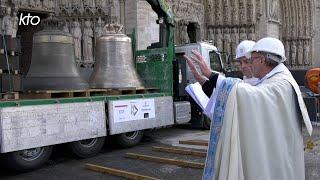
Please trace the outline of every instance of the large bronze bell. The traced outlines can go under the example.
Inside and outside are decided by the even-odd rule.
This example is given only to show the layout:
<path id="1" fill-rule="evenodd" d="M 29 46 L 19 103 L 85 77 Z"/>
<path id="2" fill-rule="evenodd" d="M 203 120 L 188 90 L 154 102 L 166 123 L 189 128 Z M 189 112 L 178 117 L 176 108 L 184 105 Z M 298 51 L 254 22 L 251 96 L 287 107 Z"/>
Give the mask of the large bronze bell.
<path id="1" fill-rule="evenodd" d="M 23 90 L 72 90 L 87 89 L 89 86 L 87 82 L 81 77 L 78 70 L 76 66 L 74 51 L 74 44 L 72 35 L 63 31 L 52 28 L 47 28 L 34 34 L 33 39 L 33 43 L 32 58 L 30 68 L 26 77 L 23 81 Z"/>
<path id="2" fill-rule="evenodd" d="M 105 26 L 108 32 L 97 40 L 95 58 L 96 56 L 96 63 L 92 74 L 91 75 L 89 82 L 91 88 L 138 88 L 143 86 L 136 71 L 134 67 L 132 50 L 131 39 L 124 34 L 120 33 L 121 27 L 117 25 L 114 24 Z"/>

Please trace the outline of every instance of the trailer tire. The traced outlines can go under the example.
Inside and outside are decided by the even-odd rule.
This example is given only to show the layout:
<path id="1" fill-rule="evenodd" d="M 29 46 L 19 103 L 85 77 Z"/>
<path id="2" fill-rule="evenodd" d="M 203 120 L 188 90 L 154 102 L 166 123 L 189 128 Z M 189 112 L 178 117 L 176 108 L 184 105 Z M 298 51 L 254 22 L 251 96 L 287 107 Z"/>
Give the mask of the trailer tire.
<path id="1" fill-rule="evenodd" d="M 208 130 L 210 130 L 211 123 L 211 119 L 205 116 L 203 122 L 203 129 Z"/>
<path id="2" fill-rule="evenodd" d="M 24 150 L 13 152 L 8 153 L 3 155 L 4 161 L 8 168 L 12 170 L 21 172 L 25 172 L 36 169 L 40 167 L 46 162 L 48 161 L 52 153 L 52 146 L 48 146 L 44 147 L 41 147 Z"/>
<path id="3" fill-rule="evenodd" d="M 103 146 L 105 141 L 105 137 L 98 137 L 100 138 L 95 138 L 84 140 L 72 142 L 67 145 L 70 150 L 78 157 L 82 158 L 86 158 L 91 157 L 99 153 Z"/>
<path id="4" fill-rule="evenodd" d="M 123 148 L 131 147 L 137 145 L 141 140 L 143 136 L 143 131 L 139 130 L 141 131 L 136 131 L 130 132 L 119 134 L 115 136 L 116 144 Z"/>

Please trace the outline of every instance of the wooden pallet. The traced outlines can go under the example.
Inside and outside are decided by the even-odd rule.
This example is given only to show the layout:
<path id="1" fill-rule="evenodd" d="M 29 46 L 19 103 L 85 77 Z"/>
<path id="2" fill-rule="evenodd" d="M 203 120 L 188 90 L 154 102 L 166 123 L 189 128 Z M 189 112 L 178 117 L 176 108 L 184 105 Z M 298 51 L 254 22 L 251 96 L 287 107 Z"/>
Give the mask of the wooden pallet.
<path id="1" fill-rule="evenodd" d="M 29 91 L 21 93 L 20 96 L 21 99 L 44 99 L 59 98 L 63 98 L 84 97 L 99 96 L 116 95 L 121 95 L 140 94 L 149 93 L 154 91 L 157 89 L 153 88 L 147 88 L 149 89 L 144 88 L 142 89 L 128 88 L 119 88 L 117 89 L 97 89 L 77 90 L 47 90 Z"/>
<path id="2" fill-rule="evenodd" d="M 152 93 L 159 92 L 161 91 L 157 88 L 137 88 L 136 91 L 137 94 L 141 94 Z"/>
<path id="3" fill-rule="evenodd" d="M 87 91 L 89 91 L 91 96 L 100 95 L 120 95 L 137 94 L 143 94 L 150 93 L 159 92 L 159 89 L 155 88 L 118 88 L 116 89 L 91 89 Z"/>
<path id="4" fill-rule="evenodd" d="M 1 100 L 6 100 L 4 101 L 9 100 L 18 100 L 20 98 L 19 93 L 20 92 L 8 92 L 4 93 L 0 93 L 1 96 L 0 97 Z"/>
<path id="5" fill-rule="evenodd" d="M 44 99 L 59 98 L 63 98 L 82 97 L 88 97 L 91 95 L 85 90 L 41 90 L 37 91 L 29 91 L 21 93 L 20 96 L 21 99 Z"/>
<path id="6" fill-rule="evenodd" d="M 119 88 L 115 89 L 89 89 L 88 91 L 90 94 L 90 96 L 97 96 L 101 95 L 99 96 L 108 95 L 123 95 L 132 94 L 136 94 L 136 89 L 134 88 Z"/>

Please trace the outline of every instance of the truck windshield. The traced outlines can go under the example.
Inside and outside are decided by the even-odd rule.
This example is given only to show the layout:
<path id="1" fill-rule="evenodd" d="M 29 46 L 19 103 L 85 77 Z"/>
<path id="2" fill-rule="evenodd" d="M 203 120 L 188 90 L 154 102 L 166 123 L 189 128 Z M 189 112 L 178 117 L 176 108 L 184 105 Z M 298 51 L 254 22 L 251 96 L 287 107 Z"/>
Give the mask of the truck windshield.
<path id="1" fill-rule="evenodd" d="M 220 61 L 220 55 L 214 51 L 210 51 L 209 53 L 210 61 L 210 65 L 212 70 L 219 71 L 219 72 L 223 70 L 222 69 Z"/>

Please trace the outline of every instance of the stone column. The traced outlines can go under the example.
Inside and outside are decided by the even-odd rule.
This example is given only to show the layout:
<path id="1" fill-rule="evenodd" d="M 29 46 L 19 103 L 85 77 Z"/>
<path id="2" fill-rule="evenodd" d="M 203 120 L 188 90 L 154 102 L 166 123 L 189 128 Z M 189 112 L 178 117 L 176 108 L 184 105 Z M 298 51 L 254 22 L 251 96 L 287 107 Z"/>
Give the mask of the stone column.
<path id="1" fill-rule="evenodd" d="M 120 24 L 123 24 L 124 26 L 125 22 L 125 9 L 126 11 L 125 6 L 126 1 L 124 0 L 119 0 L 120 8 Z"/>

